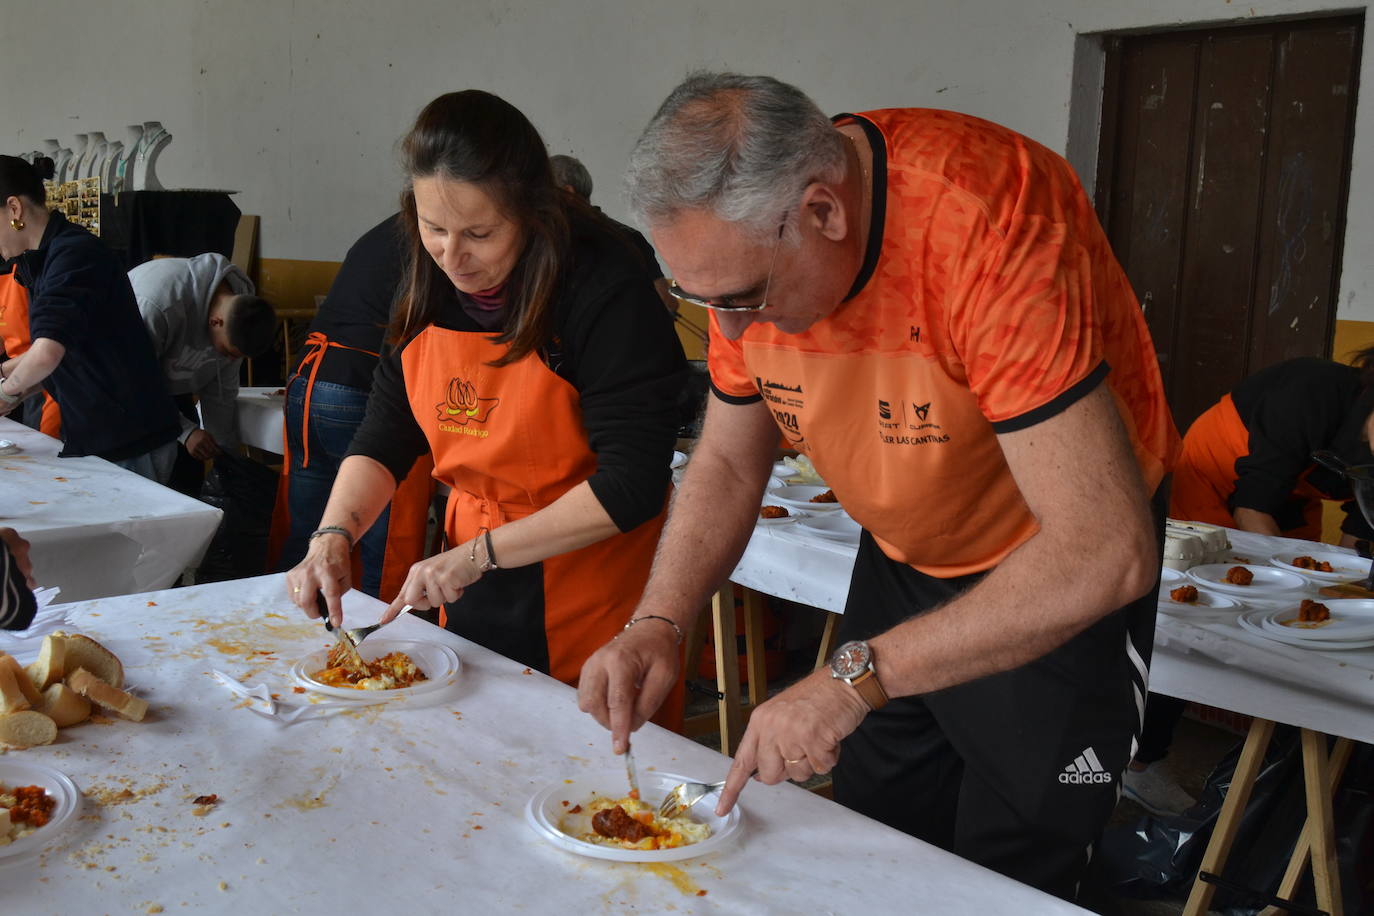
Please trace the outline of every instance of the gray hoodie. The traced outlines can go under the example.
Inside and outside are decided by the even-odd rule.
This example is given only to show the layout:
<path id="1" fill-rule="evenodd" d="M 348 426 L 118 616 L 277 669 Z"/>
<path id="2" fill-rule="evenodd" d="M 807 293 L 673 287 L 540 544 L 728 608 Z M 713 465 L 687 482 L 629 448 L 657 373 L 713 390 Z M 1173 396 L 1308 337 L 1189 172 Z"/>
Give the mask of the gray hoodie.
<path id="1" fill-rule="evenodd" d="M 234 449 L 239 443 L 236 407 L 241 359 L 225 357 L 214 348 L 209 335 L 208 316 L 211 300 L 222 281 L 235 294 L 252 294 L 255 287 L 245 274 L 218 253 L 207 253 L 188 258 L 159 258 L 137 266 L 128 273 L 138 305 L 172 395 L 196 395 L 205 428 L 222 448 Z M 198 426 L 182 415 L 179 440 L 183 443 Z"/>

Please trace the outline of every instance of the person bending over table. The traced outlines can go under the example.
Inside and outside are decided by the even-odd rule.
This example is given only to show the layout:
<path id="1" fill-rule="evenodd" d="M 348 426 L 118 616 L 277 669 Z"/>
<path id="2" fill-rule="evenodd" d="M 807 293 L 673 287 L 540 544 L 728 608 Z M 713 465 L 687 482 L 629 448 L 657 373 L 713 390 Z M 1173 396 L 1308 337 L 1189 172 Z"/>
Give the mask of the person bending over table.
<path id="1" fill-rule="evenodd" d="M 952 112 L 899 108 L 827 119 L 800 90 L 767 77 L 700 73 L 676 87 L 640 136 L 626 178 L 630 199 L 676 279 L 675 296 L 710 308 L 712 399 L 634 626 L 591 657 L 580 680 L 579 705 L 611 729 L 616 751 L 657 704 L 679 665 L 672 629 L 686 627 L 736 562 L 751 535 L 780 427 L 864 529 L 830 670 L 817 671 L 753 711 L 716 810 L 730 810 L 751 774 L 770 784 L 833 770 L 836 801 L 1050 893 L 1071 899 L 1108 815 L 1139 729 L 1155 611 L 1162 538 L 1150 506 L 1177 446 L 1151 342 L 1135 298 L 1071 169 L 1058 155 L 1003 127 Z"/>
<path id="2" fill-rule="evenodd" d="M 1169 517 L 1213 524 L 1259 533 L 1318 541 L 1322 536 L 1322 502 L 1329 499 L 1343 502 L 1342 546 L 1353 546 L 1358 539 L 1374 540 L 1374 530 L 1360 511 L 1347 479 L 1312 460 L 1314 451 L 1331 451 L 1351 465 L 1374 463 L 1369 444 L 1374 425 L 1374 350 L 1374 346 L 1356 353 L 1353 366 L 1316 358 L 1297 358 L 1275 364 L 1248 377 L 1195 420 L 1186 433 L 1172 483 Z M 1179 699 L 1152 693 L 1148 696 L 1145 725 L 1137 752 L 1123 780 L 1123 794 L 1155 814 L 1180 813 L 1194 803 L 1159 764 L 1165 759 L 1186 703 Z"/>
<path id="3" fill-rule="evenodd" d="M 52 176 L 52 160 L 42 159 L 37 167 L 17 157 L 0 156 L 0 201 L 6 210 L 0 221 L 0 256 L 16 259 L 15 276 L 28 290 L 31 346 L 23 355 L 7 360 L 0 370 L 0 416 L 8 413 L 41 385 L 61 406 L 62 457 L 98 456 L 160 483 L 168 482 L 176 452 L 177 412 L 158 367 L 127 276 L 115 255 L 88 231 L 47 210 L 43 179 Z"/>
<path id="4" fill-rule="evenodd" d="M 173 487 L 188 495 L 199 496 L 203 479 L 203 463 L 224 450 L 234 451 L 239 444 L 237 404 L 240 368 L 245 357 L 256 358 L 273 349 L 277 319 L 272 304 L 254 295 L 255 286 L 243 272 L 219 253 L 207 253 L 188 258 L 159 258 L 136 267 L 127 273 L 169 389 L 181 413 L 179 444 Z"/>
<path id="5" fill-rule="evenodd" d="M 588 655 L 626 625 L 646 579 L 663 520 L 675 432 L 674 400 L 686 374 L 685 357 L 644 267 L 606 221 L 555 186 L 540 135 L 520 111 L 488 92 L 465 91 L 440 96 L 423 110 L 402 145 L 408 182 L 401 199 L 409 252 L 404 296 L 398 306 L 399 342 L 378 366 L 364 422 L 344 460 L 306 557 L 287 577 L 292 598 L 313 617 L 316 592 L 323 593 L 334 622 L 340 621 L 339 597 L 349 586 L 348 551 L 356 537 L 367 530 L 419 455 L 432 455 L 435 477 L 451 488 L 444 523 L 450 549 L 414 565 L 383 619 L 392 619 L 404 603 L 419 609 L 438 608 L 442 626 L 571 684 Z"/>
<path id="6" fill-rule="evenodd" d="M 0 527 L 0 629 L 23 630 L 30 626 L 37 610 L 28 542 L 12 528 Z"/>

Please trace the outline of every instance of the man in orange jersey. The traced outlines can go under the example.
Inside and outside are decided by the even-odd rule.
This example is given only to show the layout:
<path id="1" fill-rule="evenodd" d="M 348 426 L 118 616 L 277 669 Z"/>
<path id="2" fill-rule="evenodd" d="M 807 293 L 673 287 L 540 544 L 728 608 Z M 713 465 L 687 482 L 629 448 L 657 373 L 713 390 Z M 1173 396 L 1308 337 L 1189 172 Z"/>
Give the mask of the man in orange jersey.
<path id="1" fill-rule="evenodd" d="M 580 705 L 610 729 L 618 753 L 677 675 L 677 636 L 733 567 L 751 534 L 779 432 L 810 458 L 863 531 L 835 657 L 821 669 L 755 710 L 717 808 L 729 810 L 752 773 L 767 784 L 833 770 L 836 800 L 1047 892 L 1072 899 L 1140 729 L 1161 551 L 1159 487 L 1178 448 L 1153 349 L 1133 294 L 1072 171 L 1060 156 L 1002 127 L 952 112 L 906 109 L 827 118 L 799 90 L 765 77 L 697 73 L 673 91 L 640 137 L 628 171 L 630 198 L 675 278 L 674 294 L 712 309 L 710 363 L 714 396 L 642 600 L 625 631 L 588 661 L 580 680 Z"/>

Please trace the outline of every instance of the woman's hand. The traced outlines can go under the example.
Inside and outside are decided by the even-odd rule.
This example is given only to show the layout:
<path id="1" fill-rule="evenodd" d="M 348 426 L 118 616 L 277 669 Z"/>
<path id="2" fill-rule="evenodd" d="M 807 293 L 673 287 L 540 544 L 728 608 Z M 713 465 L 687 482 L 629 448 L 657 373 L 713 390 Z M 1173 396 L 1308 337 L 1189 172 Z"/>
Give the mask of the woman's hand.
<path id="1" fill-rule="evenodd" d="M 478 580 L 482 574 L 476 561 L 472 559 L 474 542 L 470 541 L 412 565 L 405 581 L 397 596 L 382 616 L 380 622 L 385 623 L 395 618 L 406 604 L 418 610 L 426 610 L 457 600 L 467 586 Z"/>
<path id="2" fill-rule="evenodd" d="M 316 596 L 323 595 L 328 608 L 330 621 L 336 628 L 343 624 L 341 596 L 351 588 L 351 544 L 342 534 L 330 532 L 311 539 L 306 557 L 299 564 L 287 573 L 288 593 L 292 601 L 302 609 L 309 618 L 319 618 Z"/>

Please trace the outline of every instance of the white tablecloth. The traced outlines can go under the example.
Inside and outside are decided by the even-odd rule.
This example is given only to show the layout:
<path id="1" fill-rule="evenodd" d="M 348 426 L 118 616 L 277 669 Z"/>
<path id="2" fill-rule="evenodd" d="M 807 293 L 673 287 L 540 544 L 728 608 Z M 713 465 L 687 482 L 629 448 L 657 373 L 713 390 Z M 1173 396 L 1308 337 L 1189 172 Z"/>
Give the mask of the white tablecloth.
<path id="1" fill-rule="evenodd" d="M 246 387 L 240 389 L 236 403 L 236 410 L 242 444 L 253 446 L 267 452 L 279 455 L 283 453 L 283 431 L 285 398 L 281 387 Z"/>
<path id="2" fill-rule="evenodd" d="M 36 579 L 40 585 L 61 587 L 61 602 L 147 591 L 170 586 L 186 568 L 198 564 L 219 525 L 221 511 L 97 458 L 57 458 L 62 443 L 8 419 L 0 419 L 0 438 L 16 442 L 22 450 L 14 455 L 0 455 L 0 524 L 14 528 L 30 541 Z"/>
<path id="3" fill-rule="evenodd" d="M 1246 714 L 1364 741 L 1374 741 L 1374 649 L 1322 653 L 1284 646 L 1247 633 L 1231 620 L 1188 621 L 1161 613 L 1157 619 L 1155 648 L 1149 687 L 1153 691 Z M 730 580 L 764 593 L 842 614 L 856 549 L 786 525 L 757 527 Z M 1235 555 L 1263 564 L 1272 555 L 1293 546 L 1295 553 L 1312 549 L 1333 550 L 1330 545 L 1230 531 Z M 1315 586 L 1291 599 L 1294 605 L 1302 597 L 1317 597 Z"/>
<path id="4" fill-rule="evenodd" d="M 612 786 L 624 778 L 605 731 L 577 710 L 572 689 L 414 618 L 402 618 L 386 634 L 448 643 L 463 663 L 459 684 L 427 703 L 403 701 L 285 727 L 243 708 L 208 672 L 216 668 L 292 697 L 286 674 L 292 661 L 326 645 L 324 631 L 286 602 L 281 575 L 80 604 L 74 611 L 75 623 L 123 657 L 129 681 L 152 705 L 147 722 L 80 725 L 63 731 L 57 744 L 10 754 L 63 769 L 86 793 L 85 811 L 27 865 L 0 866 L 4 914 L 204 911 L 246 913 L 530 912 L 562 914 L 648 912 L 758 914 L 788 912 L 1070 913 L 1083 911 L 948 854 L 791 785 L 747 787 L 742 836 L 717 854 L 672 864 L 634 865 L 583 858 L 551 846 L 528 827 L 523 809 L 534 792 L 577 775 L 606 772 Z M 640 776 L 654 768 L 712 779 L 723 777 L 728 762 L 712 750 L 650 725 L 634 737 Z M 355 592 L 345 602 L 350 624 L 375 621 L 382 605 Z M 208 815 L 197 818 L 192 798 L 214 792 L 222 801 Z"/>

